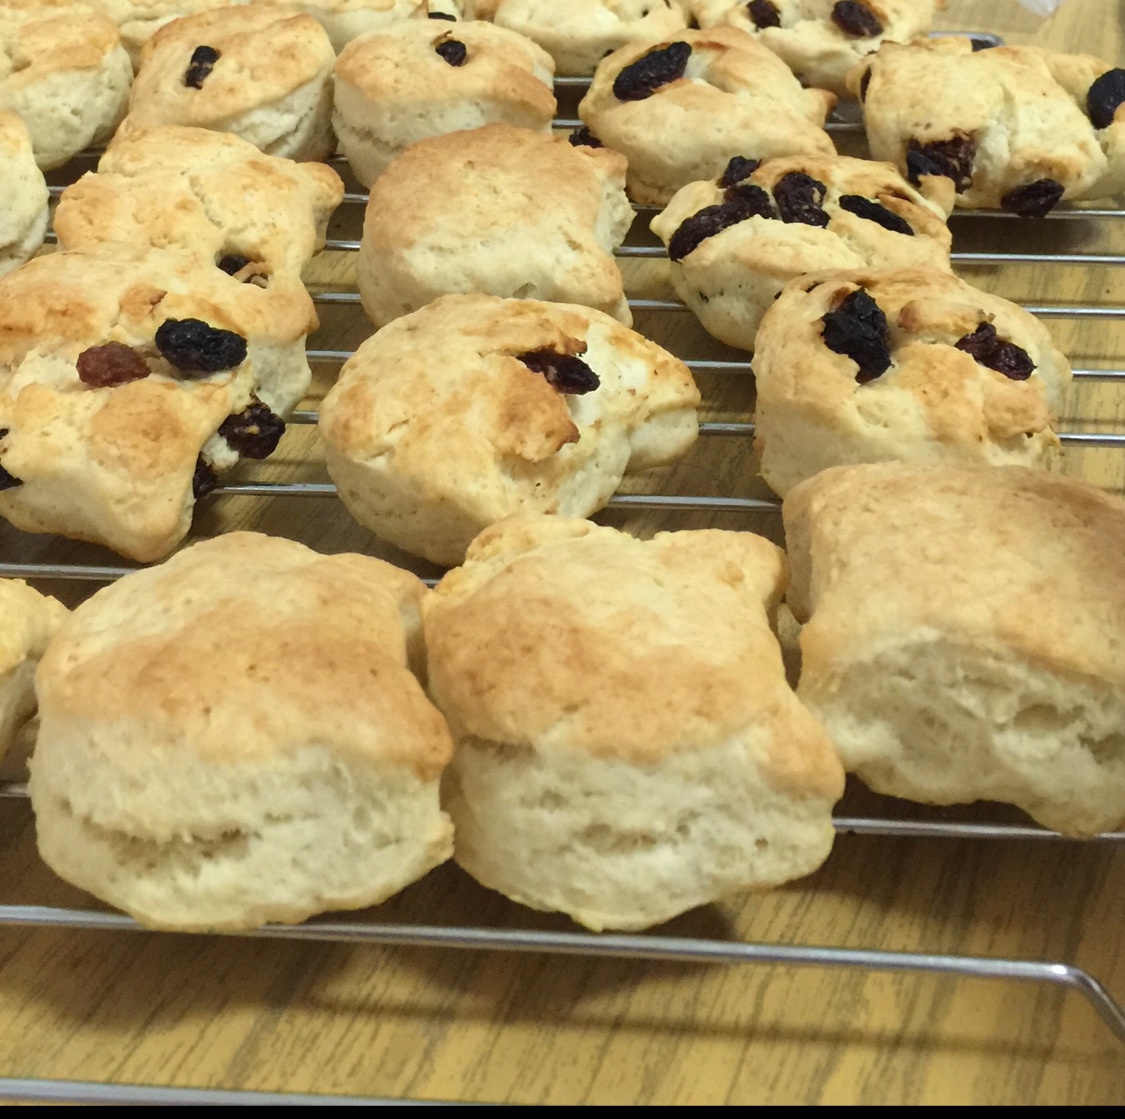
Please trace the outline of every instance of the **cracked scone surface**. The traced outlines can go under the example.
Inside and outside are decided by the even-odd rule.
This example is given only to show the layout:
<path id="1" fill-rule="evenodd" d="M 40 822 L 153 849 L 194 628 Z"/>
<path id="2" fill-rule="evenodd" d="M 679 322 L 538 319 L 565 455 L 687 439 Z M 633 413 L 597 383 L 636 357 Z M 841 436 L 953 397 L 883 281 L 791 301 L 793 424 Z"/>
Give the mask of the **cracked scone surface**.
<path id="1" fill-rule="evenodd" d="M 40 729 L 30 783 L 40 854 L 59 875 L 155 928 L 243 930 L 271 921 L 294 923 L 323 911 L 377 904 L 449 857 L 452 829 L 438 802 L 438 780 L 453 750 L 449 732 L 415 674 L 423 666 L 418 612 L 426 590 L 417 578 L 373 558 L 354 555 L 322 556 L 294 542 L 248 533 L 233 533 L 190 547 L 165 564 L 124 578 L 79 606 L 39 667 Z"/>
<path id="2" fill-rule="evenodd" d="M 15 113 L 0 111 L 0 194 L 5 202 L 0 209 L 0 275 L 7 273 L 31 257 L 43 243 L 49 219 L 49 194 L 43 174 L 35 162 L 31 137 L 26 125 Z"/>

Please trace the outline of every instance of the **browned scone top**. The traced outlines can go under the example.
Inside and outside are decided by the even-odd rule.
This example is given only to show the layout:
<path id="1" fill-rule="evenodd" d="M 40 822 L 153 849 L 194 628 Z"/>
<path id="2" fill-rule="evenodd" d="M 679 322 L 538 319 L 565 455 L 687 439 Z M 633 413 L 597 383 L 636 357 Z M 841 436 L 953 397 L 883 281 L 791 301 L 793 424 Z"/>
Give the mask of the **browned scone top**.
<path id="1" fill-rule="evenodd" d="M 135 69 L 139 68 L 142 48 L 147 41 L 161 27 L 175 19 L 183 18 L 204 10 L 227 7 L 247 2 L 247 0 L 90 0 L 97 6 L 102 7 L 118 26 L 122 43 L 129 54 Z"/>

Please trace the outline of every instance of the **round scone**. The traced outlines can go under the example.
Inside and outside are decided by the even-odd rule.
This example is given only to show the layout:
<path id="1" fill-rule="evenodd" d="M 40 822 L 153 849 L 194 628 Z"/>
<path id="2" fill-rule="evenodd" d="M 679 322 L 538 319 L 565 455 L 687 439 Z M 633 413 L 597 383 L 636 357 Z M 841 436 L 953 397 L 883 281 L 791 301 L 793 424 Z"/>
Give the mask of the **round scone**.
<path id="1" fill-rule="evenodd" d="M 204 11 L 166 24 L 144 44 L 141 66 L 131 91 L 125 127 L 137 130 L 168 124 L 185 125 L 235 133 L 268 154 L 299 160 L 325 160 L 335 148 L 331 128 L 331 77 L 336 57 L 327 35 L 315 19 L 286 6 L 251 4 Z"/>
<path id="2" fill-rule="evenodd" d="M 816 870 L 833 845 L 832 805 L 843 793 L 843 770 L 823 729 L 791 692 L 770 620 L 785 588 L 785 558 L 779 549 L 755 534 L 717 531 L 662 533 L 646 543 L 589 522 L 518 516 L 489 529 L 473 543 L 465 565 L 444 577 L 423 611 L 432 696 L 448 720 L 457 745 L 442 796 L 455 825 L 455 860 L 479 881 L 532 908 L 562 911 L 591 929 L 648 927 L 738 890 L 774 886 Z"/>
<path id="3" fill-rule="evenodd" d="M 1125 501 L 1075 479 L 1022 468 L 885 463 L 832 469 L 802 484 L 785 499 L 783 513 L 793 572 L 789 603 L 802 628 L 802 670 L 798 693 L 823 720 L 847 767 L 878 792 L 940 805 L 991 799 L 1016 804 L 1048 828 L 1083 837 L 1125 825 L 1125 662 L 1120 653 L 1125 620 L 1125 584 L 1118 575 L 1125 548 Z"/>
<path id="4" fill-rule="evenodd" d="M 178 126 L 166 126 L 132 134 L 121 132 L 101 158 L 97 173 L 87 173 L 64 191 L 55 212 L 54 227 L 61 248 L 84 248 L 106 242 L 176 248 L 241 279 L 267 287 L 275 271 L 295 280 L 312 257 L 323 248 L 328 220 L 343 198 L 343 185 L 338 175 L 325 164 L 301 163 L 267 155 L 235 134 Z"/>
<path id="5" fill-rule="evenodd" d="M 216 486 L 217 475 L 242 457 L 264 458 L 274 450 L 284 430 L 283 417 L 303 398 L 311 378 L 303 338 L 317 324 L 310 299 L 299 282 L 275 280 L 267 292 L 189 256 L 166 250 L 109 244 L 39 257 L 0 280 L 0 515 L 27 532 L 49 532 L 102 544 L 144 563 L 167 555 L 186 535 L 196 499 Z"/>
<path id="6" fill-rule="evenodd" d="M 1058 453 L 1059 441 L 1052 427 L 1071 379 L 1071 368 L 1042 323 L 1019 306 L 977 289 L 945 271 L 898 270 L 823 273 L 791 281 L 761 322 L 754 357 L 757 392 L 755 438 L 763 478 L 779 495 L 831 465 L 896 460 L 952 461 L 1047 467 Z"/>
<path id="7" fill-rule="evenodd" d="M 486 19 L 524 35 L 538 43 L 553 56 L 559 75 L 584 76 L 592 74 L 602 58 L 626 44 L 657 42 L 684 29 L 688 25 L 684 5 L 678 0 L 567 0 L 563 4 L 556 0 L 466 0 L 465 9 L 473 18 Z"/>
<path id="8" fill-rule="evenodd" d="M 328 35 L 335 51 L 339 53 L 353 40 L 372 31 L 383 30 L 410 18 L 456 21 L 460 16 L 462 5 L 460 0 L 298 0 L 290 5 L 307 13 L 321 23 Z M 286 2 L 286 0 L 267 0 L 271 2 Z"/>
<path id="9" fill-rule="evenodd" d="M 0 111 L 0 197 L 4 198 L 0 211 L 0 276 L 13 269 L 34 255 L 43 242 L 49 219 L 49 192 L 42 172 L 36 164 L 29 131 L 20 117 L 12 112 Z"/>
<path id="10" fill-rule="evenodd" d="M 926 176 L 944 176 L 955 184 L 957 205 L 966 208 L 999 207 L 1024 216 L 1043 216 L 1061 200 L 1110 197 L 1125 192 L 1125 71 L 1092 56 L 1064 54 L 1030 46 L 994 48 L 975 52 L 969 38 L 951 37 L 908 45 L 888 44 L 862 62 L 849 76 L 849 83 L 863 103 L 865 125 L 873 158 L 894 162 L 914 184 Z"/>
<path id="11" fill-rule="evenodd" d="M 139 69 L 143 46 L 159 28 L 172 21 L 202 11 L 249 2 L 249 0 L 90 0 L 95 6 L 103 8 L 118 26 L 122 42 L 135 69 Z"/>
<path id="12" fill-rule="evenodd" d="M 831 156 L 836 150 L 822 126 L 836 98 L 824 90 L 803 88 L 784 63 L 747 33 L 729 27 L 687 32 L 657 45 L 635 44 L 616 51 L 599 65 L 591 86 L 578 108 L 582 120 L 597 140 L 628 157 L 628 192 L 636 203 L 665 206 L 679 189 L 694 181 L 717 178 L 735 155 L 760 159 L 799 154 Z"/>
<path id="13" fill-rule="evenodd" d="M 37 165 L 45 171 L 60 166 L 85 147 L 104 142 L 112 133 L 125 111 L 133 71 L 115 23 L 96 5 L 78 0 L 0 0 L 0 109 L 13 111 L 23 119 L 30 133 Z"/>
<path id="14" fill-rule="evenodd" d="M 364 309 L 378 327 L 424 306 L 443 294 L 472 292 L 582 304 L 602 310 L 629 326 L 632 321 L 620 271 L 612 253 L 622 243 L 635 215 L 624 191 L 625 159 L 614 151 L 569 145 L 567 139 L 495 122 L 480 129 L 430 138 L 412 145 L 374 182 L 366 212 L 357 268 L 358 285 Z"/>
<path id="15" fill-rule="evenodd" d="M 675 290 L 713 336 L 730 345 L 752 350 L 760 321 L 788 280 L 814 271 L 833 269 L 919 267 L 948 271 L 951 236 L 945 221 L 954 197 L 947 179 L 929 177 L 924 180 L 924 193 L 908 185 L 892 165 L 845 157 L 795 156 L 761 162 L 735 157 L 718 180 L 688 184 L 650 224 L 669 250 L 671 279 Z"/>
<path id="16" fill-rule="evenodd" d="M 0 758 L 4 758 L 20 731 L 37 711 L 34 684 L 35 669 L 48 644 L 67 616 L 67 609 L 55 599 L 41 594 L 20 580 L 0 579 Z"/>
<path id="17" fill-rule="evenodd" d="M 944 8 L 945 0 L 751 0 L 692 0 L 692 10 L 699 27 L 732 26 L 751 33 L 786 63 L 803 84 L 824 88 L 842 96 L 848 96 L 846 77 L 857 62 L 880 47 L 883 42 L 907 42 L 930 33 L 936 8 Z"/>
<path id="18" fill-rule="evenodd" d="M 460 130 L 472 130 L 495 121 L 549 133 L 556 108 L 553 86 L 553 61 L 545 51 L 517 33 L 479 21 L 452 23 L 433 20 L 409 20 L 353 41 L 341 52 L 336 64 L 333 124 L 341 149 L 359 182 L 367 188 L 404 148 L 418 140 Z"/>
<path id="19" fill-rule="evenodd" d="M 696 439 L 699 393 L 684 363 L 605 314 L 584 307 L 477 295 L 451 295 L 385 327 L 368 340 L 345 365 L 320 408 L 320 429 L 326 443 L 328 468 L 346 505 L 359 522 L 396 546 L 444 565 L 460 563 L 470 542 L 485 527 L 519 511 L 586 517 L 602 508 L 626 474 L 668 462 L 685 452 Z"/>
<path id="20" fill-rule="evenodd" d="M 451 734 L 414 673 L 424 664 L 418 615 L 426 589 L 415 577 L 373 558 L 356 555 L 322 556 L 295 542 L 249 533 L 233 533 L 190 547 L 160 567 L 132 574 L 95 595 L 75 611 L 42 661 L 37 676 L 41 723 L 29 781 L 39 852 L 57 874 L 154 928 L 237 931 L 270 922 L 296 923 L 324 911 L 378 904 L 450 857 L 452 827 L 439 805 L 439 779 L 452 754 Z"/>

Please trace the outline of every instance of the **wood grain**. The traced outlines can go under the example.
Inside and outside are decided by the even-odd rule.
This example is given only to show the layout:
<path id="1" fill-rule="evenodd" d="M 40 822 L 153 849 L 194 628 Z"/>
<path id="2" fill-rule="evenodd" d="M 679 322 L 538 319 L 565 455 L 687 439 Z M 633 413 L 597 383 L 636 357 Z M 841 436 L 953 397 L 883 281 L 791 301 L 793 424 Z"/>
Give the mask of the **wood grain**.
<path id="1" fill-rule="evenodd" d="M 0 929 L 0 1075 L 426 1098 L 553 1103 L 1125 1103 L 1125 1050 L 1079 998 L 1033 984 L 793 968 L 691 966 L 491 953 L 328 946 L 203 937 Z M 1125 962 L 1119 916 L 1125 885 L 1125 852 L 1120 845 L 842 837 L 821 872 L 782 890 L 692 912 L 661 931 L 682 935 L 1065 961 L 1085 967 L 1125 1000 Z M 1009 0 L 950 0 L 943 27 L 995 31 L 1009 40 L 1093 52 L 1125 65 L 1125 0 L 1070 0 L 1044 24 Z M 403 560 L 353 524 L 334 498 L 213 501 L 198 517 L 196 537 L 246 526 L 293 537 L 325 551 L 353 549 Z M 376 920 L 562 929 L 567 922 L 521 910 L 447 865 L 372 914 Z M 1125 269 L 1049 266 L 963 269 L 968 279 L 1009 297 L 1035 303 L 1125 305 Z M 638 492 L 766 496 L 745 439 L 703 438 L 685 463 L 629 483 Z M 26 804 L 0 801 L 0 902 L 87 906 L 90 899 L 54 878 L 38 860 Z M 986 223 L 956 218 L 957 247 L 1125 251 L 1125 222 Z M 1077 366 L 1125 367 L 1125 324 L 1053 320 L 1050 326 Z M 1076 384 L 1068 403 L 1067 427 L 1125 432 L 1125 389 L 1114 384 Z M 246 468 L 244 478 L 327 480 L 313 429 L 292 429 L 274 462 Z M 28 536 L 0 528 L 2 560 L 120 561 L 97 548 Z M 779 534 L 777 516 L 611 514 L 601 518 L 637 532 L 707 523 Z M 640 317 L 639 328 L 687 357 L 725 356 L 685 314 Z M 746 375 L 701 376 L 709 419 L 750 419 L 753 385 Z M 1070 454 L 1067 469 L 1115 490 L 1125 490 L 1125 450 L 1084 450 Z M 352 348 L 370 332 L 356 309 L 328 308 L 313 347 Z M 353 260 L 343 253 L 314 261 L 309 283 L 336 288 L 351 283 Z M 634 293 L 667 293 L 659 263 L 629 268 Z M 852 788 L 844 809 L 919 815 Z M 88 589 L 62 584 L 51 588 L 72 602 Z M 979 807 L 945 814 L 977 820 L 987 813 Z M 333 373 L 318 369 L 316 399 Z"/>

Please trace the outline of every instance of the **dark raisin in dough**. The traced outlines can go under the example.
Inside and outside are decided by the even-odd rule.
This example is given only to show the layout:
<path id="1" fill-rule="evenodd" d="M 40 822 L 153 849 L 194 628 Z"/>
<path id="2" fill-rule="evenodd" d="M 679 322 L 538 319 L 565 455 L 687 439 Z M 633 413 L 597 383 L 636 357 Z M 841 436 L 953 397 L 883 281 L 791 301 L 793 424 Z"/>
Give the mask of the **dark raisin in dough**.
<path id="1" fill-rule="evenodd" d="M 130 346 L 117 342 L 110 342 L 102 345 L 91 347 L 79 354 L 76 364 L 79 379 L 86 385 L 99 388 L 117 386 L 147 377 L 150 371 L 144 359 Z"/>
<path id="2" fill-rule="evenodd" d="M 1030 377 L 1035 367 L 1032 360 L 1025 350 L 1013 343 L 1000 339 L 994 327 L 990 324 L 982 322 L 972 334 L 964 336 L 955 344 L 958 349 L 970 354 L 978 363 L 1003 374 L 1010 379 L 1022 381 Z"/>
<path id="3" fill-rule="evenodd" d="M 777 215 L 773 208 L 769 194 L 762 188 L 754 184 L 746 183 L 739 183 L 724 190 L 724 203 L 728 205 L 736 205 L 747 211 L 746 217 L 759 216 L 769 219 L 776 219 Z"/>
<path id="4" fill-rule="evenodd" d="M 580 395 L 596 390 L 601 384 L 597 375 L 586 363 L 576 356 L 561 354 L 548 348 L 518 355 L 518 360 L 534 372 L 544 376 L 549 385 L 561 394 Z"/>
<path id="5" fill-rule="evenodd" d="M 956 135 L 948 140 L 936 141 L 923 145 L 914 140 L 909 141 L 906 160 L 907 178 L 915 186 L 919 185 L 920 177 L 924 175 L 936 175 L 948 177 L 954 182 L 957 193 L 962 193 L 971 186 L 973 163 L 976 151 L 976 143 L 970 136 Z"/>
<path id="6" fill-rule="evenodd" d="M 212 47 L 205 45 L 200 45 L 194 50 L 184 77 L 184 85 L 190 88 L 201 89 L 206 78 L 210 75 L 215 64 L 221 56 L 221 52 Z"/>
<path id="7" fill-rule="evenodd" d="M 1108 71 L 1095 80 L 1088 91 L 1087 100 L 1087 112 L 1095 128 L 1100 129 L 1107 128 L 1113 123 L 1117 108 L 1125 102 L 1125 69 L 1117 68 Z"/>
<path id="8" fill-rule="evenodd" d="M 855 377 L 858 383 L 865 384 L 881 376 L 891 365 L 888 327 L 886 317 L 875 301 L 863 289 L 858 289 L 843 300 L 835 311 L 828 312 L 822 319 L 823 328 L 822 337 L 828 348 L 852 359 L 860 367 Z"/>
<path id="9" fill-rule="evenodd" d="M 658 47 L 649 51 L 636 61 L 623 69 L 617 76 L 613 85 L 614 96 L 621 101 L 635 101 L 649 98 L 658 89 L 683 77 L 687 63 L 692 53 L 691 45 L 682 41 L 676 41 L 664 47 Z"/>
<path id="10" fill-rule="evenodd" d="M 862 218 L 876 223 L 888 230 L 913 237 L 915 232 L 908 222 L 879 203 L 857 195 L 844 195 L 838 200 L 841 208 Z"/>
<path id="11" fill-rule="evenodd" d="M 213 467 L 200 455 L 197 459 L 192 482 L 193 497 L 198 500 L 213 491 L 218 486 L 218 477 Z"/>
<path id="12" fill-rule="evenodd" d="M 758 29 L 781 26 L 780 15 L 776 6 L 768 0 L 750 0 L 747 4 L 747 10 L 749 17 Z"/>
<path id="13" fill-rule="evenodd" d="M 857 0 L 838 0 L 831 13 L 831 19 L 846 35 L 856 38 L 866 38 L 877 37 L 883 33 L 883 27 L 872 11 Z"/>
<path id="14" fill-rule="evenodd" d="M 253 459 L 265 459 L 275 450 L 286 428 L 285 422 L 256 398 L 247 408 L 240 413 L 228 416 L 219 427 L 218 432 L 240 456 Z"/>
<path id="15" fill-rule="evenodd" d="M 575 147 L 584 146 L 595 148 L 600 148 L 604 147 L 603 143 L 592 133 L 588 127 L 583 126 L 570 134 L 568 138 L 570 144 Z"/>
<path id="16" fill-rule="evenodd" d="M 429 12 L 427 18 L 432 19 L 436 19 L 456 22 L 456 17 L 452 14 L 447 13 Z"/>
<path id="17" fill-rule="evenodd" d="M 160 353 L 180 372 L 198 376 L 235 368 L 246 359 L 247 352 L 246 339 L 234 332 L 213 327 L 199 319 L 167 319 L 156 332 L 154 340 Z"/>
<path id="18" fill-rule="evenodd" d="M 247 257 L 235 254 L 229 254 L 222 257 L 217 263 L 217 267 L 229 275 L 233 276 L 251 262 Z"/>
<path id="19" fill-rule="evenodd" d="M 748 183 L 727 189 L 724 203 L 704 208 L 684 221 L 670 239 L 668 249 L 670 260 L 677 262 L 687 256 L 705 240 L 736 224 L 755 216 L 773 218 L 774 214 L 767 193 L 761 188 Z"/>
<path id="20" fill-rule="evenodd" d="M 718 183 L 720 187 L 728 188 L 733 186 L 749 177 L 760 165 L 761 161 L 735 155 L 728 163 Z"/>
<path id="21" fill-rule="evenodd" d="M 1001 197 L 1001 207 L 1024 217 L 1038 218 L 1046 216 L 1060 201 L 1065 190 L 1064 185 L 1054 180 L 1045 178 L 1014 189 Z"/>
<path id="22" fill-rule="evenodd" d="M 463 66 L 468 60 L 467 46 L 459 40 L 448 38 L 438 43 L 434 48 L 437 54 L 453 67 Z"/>
<path id="23" fill-rule="evenodd" d="M 782 222 L 799 223 L 823 227 L 828 225 L 829 217 L 821 207 L 827 192 L 826 185 L 802 172 L 789 172 L 776 182 L 773 193 Z"/>

